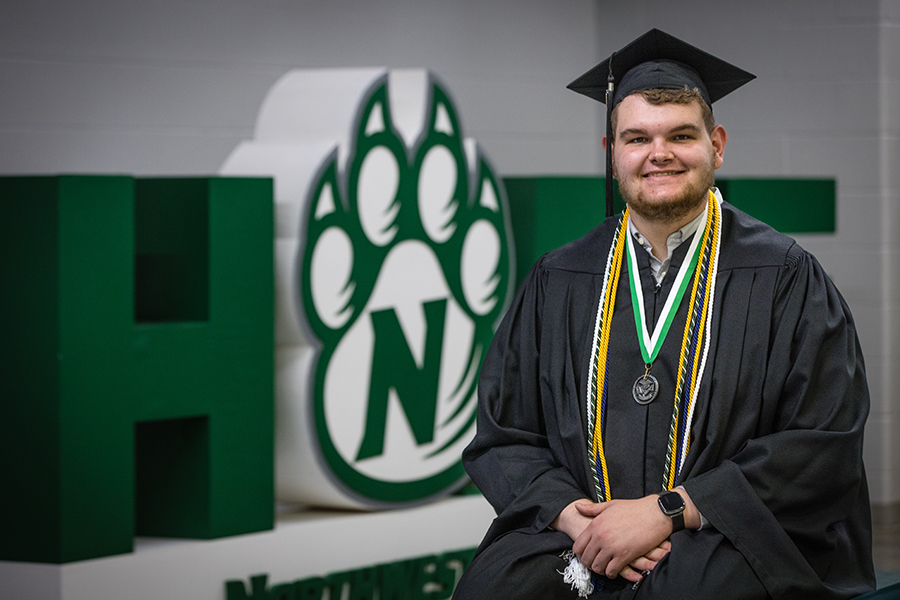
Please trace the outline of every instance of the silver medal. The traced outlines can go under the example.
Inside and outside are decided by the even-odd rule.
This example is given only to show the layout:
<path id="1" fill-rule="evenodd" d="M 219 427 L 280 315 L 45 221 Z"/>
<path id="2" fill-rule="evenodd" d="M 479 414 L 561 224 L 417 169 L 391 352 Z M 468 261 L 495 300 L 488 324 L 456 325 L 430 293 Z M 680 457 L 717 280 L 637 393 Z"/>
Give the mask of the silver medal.
<path id="1" fill-rule="evenodd" d="M 632 390 L 634 399 L 638 404 L 643 405 L 651 403 L 657 395 L 659 390 L 658 380 L 648 372 L 636 379 Z"/>

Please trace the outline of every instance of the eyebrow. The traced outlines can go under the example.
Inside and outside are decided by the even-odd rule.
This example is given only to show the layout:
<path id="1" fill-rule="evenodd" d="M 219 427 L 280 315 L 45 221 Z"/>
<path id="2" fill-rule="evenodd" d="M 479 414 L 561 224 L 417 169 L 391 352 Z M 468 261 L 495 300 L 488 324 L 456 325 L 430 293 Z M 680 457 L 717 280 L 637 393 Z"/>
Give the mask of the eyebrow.
<path id="1" fill-rule="evenodd" d="M 697 133 L 701 132 L 701 128 L 694 124 L 690 123 L 686 123 L 672 128 L 666 133 L 671 134 L 684 131 L 691 131 Z M 630 128 L 622 131 L 618 134 L 619 138 L 629 135 L 647 135 L 647 130 L 640 128 Z"/>

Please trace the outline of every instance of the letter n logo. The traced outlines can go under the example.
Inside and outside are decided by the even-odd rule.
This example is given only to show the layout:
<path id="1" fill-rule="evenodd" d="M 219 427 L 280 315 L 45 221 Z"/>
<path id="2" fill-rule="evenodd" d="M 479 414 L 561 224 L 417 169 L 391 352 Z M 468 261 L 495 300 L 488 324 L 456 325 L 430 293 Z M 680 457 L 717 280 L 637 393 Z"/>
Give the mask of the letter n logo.
<path id="1" fill-rule="evenodd" d="M 477 144 L 464 138 L 454 105 L 441 83 L 426 71 L 357 70 L 294 71 L 285 75 L 272 89 L 260 109 L 255 139 L 239 145 L 222 170 L 233 175 L 263 174 L 275 177 L 276 202 L 278 417 L 278 495 L 284 501 L 343 506 L 393 506 L 416 503 L 451 492 L 466 481 L 460 453 L 474 435 L 477 375 L 512 285 L 513 259 L 504 189 Z"/>

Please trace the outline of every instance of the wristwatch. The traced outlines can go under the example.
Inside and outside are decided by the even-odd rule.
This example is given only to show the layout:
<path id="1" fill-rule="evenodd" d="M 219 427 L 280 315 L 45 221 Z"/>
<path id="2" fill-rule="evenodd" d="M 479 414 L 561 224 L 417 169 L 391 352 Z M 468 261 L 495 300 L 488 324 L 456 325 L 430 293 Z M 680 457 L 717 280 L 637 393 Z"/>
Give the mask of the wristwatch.
<path id="1" fill-rule="evenodd" d="M 684 517 L 685 503 L 683 498 L 677 491 L 667 491 L 659 493 L 658 503 L 661 510 L 664 514 L 672 519 L 673 527 L 673 533 L 684 529 Z"/>

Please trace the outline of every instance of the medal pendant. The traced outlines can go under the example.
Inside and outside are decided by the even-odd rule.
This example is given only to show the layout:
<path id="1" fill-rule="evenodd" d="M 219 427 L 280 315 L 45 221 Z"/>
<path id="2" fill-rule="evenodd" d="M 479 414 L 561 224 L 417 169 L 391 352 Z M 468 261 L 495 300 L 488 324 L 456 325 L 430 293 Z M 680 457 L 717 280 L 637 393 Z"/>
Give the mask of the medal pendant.
<path id="1" fill-rule="evenodd" d="M 632 391 L 634 400 L 641 405 L 646 405 L 652 402 L 658 394 L 659 388 L 658 380 L 651 374 L 647 372 L 635 381 Z"/>

